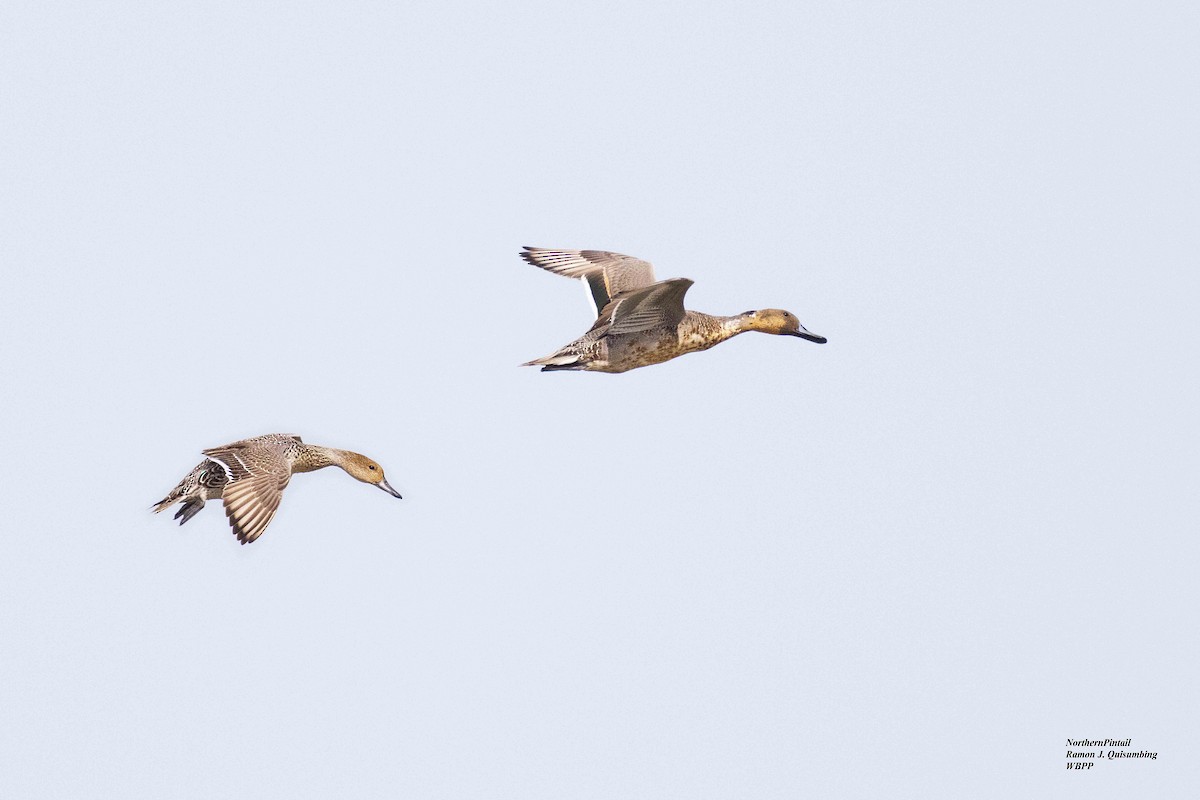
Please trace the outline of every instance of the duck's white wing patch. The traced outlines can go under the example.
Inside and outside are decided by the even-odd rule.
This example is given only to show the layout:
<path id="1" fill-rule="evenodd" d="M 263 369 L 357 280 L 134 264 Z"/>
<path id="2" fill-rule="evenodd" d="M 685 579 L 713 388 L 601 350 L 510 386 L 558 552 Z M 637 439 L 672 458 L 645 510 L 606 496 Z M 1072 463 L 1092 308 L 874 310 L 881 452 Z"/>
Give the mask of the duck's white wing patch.
<path id="1" fill-rule="evenodd" d="M 592 308 L 594 316 L 598 316 L 603 307 L 598 304 L 598 299 L 589 281 L 586 278 L 579 280 L 584 289 L 588 305 Z"/>

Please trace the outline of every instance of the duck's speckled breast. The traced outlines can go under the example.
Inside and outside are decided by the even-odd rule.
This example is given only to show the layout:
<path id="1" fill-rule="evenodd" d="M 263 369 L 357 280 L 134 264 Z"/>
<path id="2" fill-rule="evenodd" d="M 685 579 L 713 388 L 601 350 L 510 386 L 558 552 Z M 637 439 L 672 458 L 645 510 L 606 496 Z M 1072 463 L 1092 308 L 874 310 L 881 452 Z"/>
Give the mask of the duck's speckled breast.
<path id="1" fill-rule="evenodd" d="M 608 341 L 608 359 L 603 365 L 597 364 L 591 368 L 605 372 L 623 372 L 628 370 L 661 363 L 688 353 L 706 349 L 716 344 L 719 340 L 703 327 L 682 324 L 675 328 L 664 328 L 622 336 L 606 337 Z"/>

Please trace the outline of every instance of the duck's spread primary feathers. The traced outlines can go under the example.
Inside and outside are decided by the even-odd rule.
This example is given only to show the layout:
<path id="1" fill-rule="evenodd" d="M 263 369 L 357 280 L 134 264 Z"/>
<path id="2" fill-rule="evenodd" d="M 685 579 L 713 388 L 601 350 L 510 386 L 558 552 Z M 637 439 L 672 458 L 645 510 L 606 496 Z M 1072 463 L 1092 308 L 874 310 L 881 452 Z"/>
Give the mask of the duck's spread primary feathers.
<path id="1" fill-rule="evenodd" d="M 207 500 L 221 498 L 234 533 L 242 544 L 252 542 L 263 533 L 278 509 L 284 491 L 293 473 L 311 471 L 334 465 L 340 467 L 357 480 L 374 485 L 398 498 L 400 494 L 389 485 L 380 466 L 369 458 L 355 452 L 306 444 L 297 436 L 289 434 L 268 434 L 201 451 L 207 458 L 191 471 L 153 510 L 158 513 L 178 502 L 181 506 L 175 517 L 182 525 L 202 509 Z"/>
<path id="2" fill-rule="evenodd" d="M 685 278 L 656 281 L 651 263 L 617 253 L 592 250 L 553 250 L 526 246 L 520 256 L 529 263 L 562 276 L 581 279 L 587 287 L 598 318 L 585 335 L 547 356 L 527 362 L 523 366 L 541 366 L 542 370 L 583 370 L 616 373 L 666 361 L 684 354 L 705 350 L 742 332 L 753 331 L 798 337 L 825 344 L 826 338 L 809 332 L 791 312 L 775 309 L 748 312 L 730 317 L 714 316 L 684 309 L 684 296 L 694 282 Z"/>

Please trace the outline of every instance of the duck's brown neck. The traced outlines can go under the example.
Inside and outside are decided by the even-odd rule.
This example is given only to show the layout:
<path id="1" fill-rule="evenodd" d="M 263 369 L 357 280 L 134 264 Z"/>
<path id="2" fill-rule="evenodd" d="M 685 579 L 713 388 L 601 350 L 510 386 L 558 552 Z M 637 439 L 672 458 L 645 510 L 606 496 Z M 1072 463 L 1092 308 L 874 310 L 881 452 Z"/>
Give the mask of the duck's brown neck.
<path id="1" fill-rule="evenodd" d="M 754 312 L 745 312 L 745 313 L 729 316 L 716 317 L 719 323 L 723 340 L 748 331 L 754 330 L 750 323 L 750 314 Z"/>
<path id="2" fill-rule="evenodd" d="M 737 315 L 720 318 L 724 327 L 732 331 L 727 336 L 732 336 L 749 331 L 754 331 L 773 334 L 782 332 L 776 329 L 779 326 L 772 326 L 761 316 L 762 312 L 748 311 Z"/>
<path id="3" fill-rule="evenodd" d="M 342 466 L 345 461 L 348 451 L 316 445 L 305 444 L 301 449 L 293 468 L 293 472 L 306 472 L 313 471 L 334 465 Z"/>
<path id="4" fill-rule="evenodd" d="M 705 314 L 701 312 L 687 311 L 680 329 L 680 338 L 687 352 L 706 349 L 747 330 L 740 315 L 728 317 Z"/>

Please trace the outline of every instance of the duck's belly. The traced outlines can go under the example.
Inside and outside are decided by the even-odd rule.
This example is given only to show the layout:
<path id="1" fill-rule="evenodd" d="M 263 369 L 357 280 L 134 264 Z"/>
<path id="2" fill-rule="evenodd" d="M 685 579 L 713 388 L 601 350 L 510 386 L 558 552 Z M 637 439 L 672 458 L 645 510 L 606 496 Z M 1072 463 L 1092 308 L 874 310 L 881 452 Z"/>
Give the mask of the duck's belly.
<path id="1" fill-rule="evenodd" d="M 660 334 L 652 336 L 639 335 L 635 337 L 608 337 L 607 360 L 594 362 L 588 368 L 598 371 L 618 373 L 637 368 L 661 363 L 704 347 L 685 339 L 681 339 L 674 331 L 665 331 Z"/>

